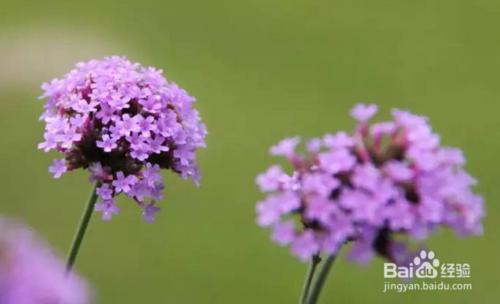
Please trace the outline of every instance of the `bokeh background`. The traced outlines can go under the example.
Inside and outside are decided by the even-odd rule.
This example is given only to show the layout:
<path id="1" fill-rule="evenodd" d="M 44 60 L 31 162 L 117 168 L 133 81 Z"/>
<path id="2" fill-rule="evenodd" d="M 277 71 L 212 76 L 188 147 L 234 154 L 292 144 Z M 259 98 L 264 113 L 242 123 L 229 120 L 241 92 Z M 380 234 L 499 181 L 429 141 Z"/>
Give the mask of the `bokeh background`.
<path id="1" fill-rule="evenodd" d="M 500 3 L 494 0 L 392 1 L 331 0 L 173 1 L 0 1 L 0 190 L 0 213 L 22 218 L 37 229 L 62 253 L 66 251 L 90 188 L 86 174 L 74 171 L 56 182 L 46 170 L 53 157 L 36 150 L 44 126 L 37 120 L 42 109 L 39 84 L 68 71 L 75 62 L 112 54 L 126 55 L 132 60 L 164 69 L 168 78 L 177 82 L 198 98 L 198 106 L 209 129 L 208 148 L 198 153 L 203 176 L 200 189 L 167 173 L 166 199 L 160 203 L 163 209 L 154 225 L 144 224 L 136 207 L 127 200 L 120 201 L 121 213 L 108 223 L 94 217 L 78 261 L 78 269 L 94 286 L 101 303 L 296 303 L 307 267 L 292 257 L 287 250 L 270 243 L 268 232 L 254 225 L 254 203 L 261 198 L 254 184 L 254 177 L 275 160 L 267 155 L 268 147 L 283 137 L 296 134 L 312 136 L 353 126 L 346 113 L 355 102 L 379 102 L 384 113 L 397 106 L 428 115 L 444 143 L 463 148 L 468 159 L 468 170 L 481 181 L 477 190 L 484 194 L 488 211 L 483 238 L 460 239 L 443 230 L 430 240 L 429 245 L 443 262 L 471 263 L 473 290 L 460 292 L 383 293 L 382 261 L 377 260 L 365 268 L 339 259 L 327 284 L 322 303 L 477 303 L 495 303 L 500 296 L 499 279 L 498 202 L 500 198 L 497 161 L 500 154 L 499 81 L 500 59 Z"/>

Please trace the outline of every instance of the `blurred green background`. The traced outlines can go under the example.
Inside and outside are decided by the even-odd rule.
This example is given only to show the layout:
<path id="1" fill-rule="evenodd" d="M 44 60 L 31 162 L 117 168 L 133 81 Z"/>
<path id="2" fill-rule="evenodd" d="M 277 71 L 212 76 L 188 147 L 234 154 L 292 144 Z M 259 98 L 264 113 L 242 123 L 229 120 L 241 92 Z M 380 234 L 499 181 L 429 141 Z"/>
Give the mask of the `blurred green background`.
<path id="1" fill-rule="evenodd" d="M 125 199 L 120 200 L 121 213 L 108 223 L 94 217 L 76 267 L 95 287 L 101 303 L 296 303 L 307 267 L 283 249 L 269 242 L 269 232 L 254 225 L 254 205 L 261 197 L 254 184 L 254 177 L 275 160 L 267 155 L 268 147 L 283 137 L 296 134 L 312 136 L 353 126 L 346 112 L 356 101 L 377 102 L 386 114 L 393 106 L 428 115 L 444 143 L 463 148 L 468 159 L 468 170 L 481 181 L 477 191 L 484 193 L 488 211 L 483 238 L 460 239 L 443 230 L 430 240 L 429 245 L 443 262 L 471 263 L 473 291 L 442 292 L 383 293 L 382 260 L 377 260 L 365 268 L 339 258 L 321 303 L 477 303 L 495 303 L 500 296 L 498 255 L 500 243 L 495 237 L 499 220 L 498 159 L 500 148 L 499 128 L 500 2 L 479 0 L 471 1 L 359 1 L 294 1 L 288 0 L 212 1 L 10 1 L 0 0 L 0 128 L 2 135 L 0 154 L 0 212 L 24 219 L 38 230 L 62 253 L 66 251 L 90 188 L 85 172 L 72 172 L 56 182 L 46 170 L 53 157 L 37 150 L 36 145 L 42 138 L 43 125 L 37 120 L 42 110 L 39 85 L 44 81 L 61 76 L 78 61 L 114 54 L 126 55 L 132 60 L 164 69 L 168 78 L 177 82 L 198 98 L 198 106 L 209 129 L 208 148 L 198 153 L 204 179 L 200 189 L 167 173 L 166 199 L 160 203 L 163 209 L 154 226 L 144 223 L 136 207 Z"/>

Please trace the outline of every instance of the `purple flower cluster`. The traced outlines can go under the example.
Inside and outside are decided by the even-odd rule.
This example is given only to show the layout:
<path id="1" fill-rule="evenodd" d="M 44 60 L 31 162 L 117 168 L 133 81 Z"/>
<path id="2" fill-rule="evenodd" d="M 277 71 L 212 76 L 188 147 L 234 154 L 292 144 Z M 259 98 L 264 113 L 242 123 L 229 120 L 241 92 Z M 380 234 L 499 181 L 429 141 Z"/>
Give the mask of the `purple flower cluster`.
<path id="1" fill-rule="evenodd" d="M 85 282 L 73 273 L 69 276 L 64 277 L 65 269 L 64 264 L 52 253 L 48 246 L 36 238 L 33 232 L 17 223 L 0 217 L 0 304 L 53 304 L 57 303 L 74 304 L 83 304 L 90 303 L 87 287 Z"/>
<path id="2" fill-rule="evenodd" d="M 91 179 L 101 184 L 97 190 L 100 200 L 95 209 L 101 211 L 103 219 L 107 220 L 118 211 L 115 201 L 116 194 L 123 193 L 132 198 L 142 208 L 144 217 L 148 221 L 153 221 L 154 215 L 159 209 L 154 203 L 162 197 L 163 184 L 160 169 L 170 169 L 185 178 L 190 178 L 197 184 L 199 180 L 199 173 L 196 161 L 196 150 L 205 146 L 204 139 L 207 132 L 198 112 L 193 106 L 195 99 L 175 84 L 167 81 L 160 70 L 145 67 L 116 56 L 79 64 L 62 79 L 56 79 L 42 85 L 47 102 L 41 118 L 46 124 L 45 128 L 44 141 L 37 146 L 45 151 L 55 150 L 64 153 L 64 159 L 58 159 L 48 168 L 56 179 L 67 171 L 82 168 L 88 169 L 92 175 Z"/>
<path id="3" fill-rule="evenodd" d="M 335 254 L 344 243 L 353 241 L 349 255 L 351 259 L 364 264 L 377 254 L 396 263 L 404 264 L 409 256 L 408 239 L 423 240 L 440 226 L 451 227 L 458 235 L 480 234 L 482 230 L 481 221 L 484 215 L 482 197 L 473 193 L 471 188 L 477 183 L 463 168 L 465 160 L 459 149 L 440 146 L 440 137 L 433 132 L 426 118 L 396 109 L 392 111 L 392 121 L 369 123 L 370 119 L 377 113 L 377 106 L 358 104 L 351 110 L 351 116 L 358 122 L 355 130 L 350 133 L 340 132 L 307 141 L 305 154 L 295 152 L 300 138 L 287 138 L 271 148 L 271 155 L 285 156 L 293 167 L 293 174 L 288 174 L 276 164 L 257 177 L 257 183 L 263 192 L 269 193 L 267 198 L 257 204 L 258 224 L 264 227 L 272 227 L 272 240 L 283 246 L 289 245 L 293 254 L 302 260 L 307 260 L 317 253 Z"/>

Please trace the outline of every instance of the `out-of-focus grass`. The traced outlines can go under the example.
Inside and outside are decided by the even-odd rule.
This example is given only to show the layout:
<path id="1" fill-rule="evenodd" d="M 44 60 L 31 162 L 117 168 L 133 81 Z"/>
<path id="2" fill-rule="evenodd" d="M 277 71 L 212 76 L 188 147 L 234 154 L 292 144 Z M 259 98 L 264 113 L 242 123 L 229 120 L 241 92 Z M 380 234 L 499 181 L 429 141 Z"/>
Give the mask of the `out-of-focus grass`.
<path id="1" fill-rule="evenodd" d="M 101 56 L 114 46 L 114 53 L 128 55 L 134 60 L 166 69 L 166 74 L 198 98 L 198 106 L 209 129 L 208 148 L 198 154 L 204 177 L 199 190 L 169 173 L 163 209 L 154 225 L 143 224 L 138 211 L 127 199 L 120 202 L 122 213 L 107 224 L 94 217 L 78 262 L 78 269 L 95 285 L 102 303 L 296 303 L 306 267 L 290 256 L 286 250 L 269 243 L 267 232 L 254 225 L 254 203 L 261 197 L 254 185 L 254 176 L 273 161 L 267 155 L 268 146 L 285 136 L 299 134 L 309 137 L 352 126 L 346 111 L 357 101 L 378 102 L 386 113 L 391 107 L 400 107 L 428 115 L 445 143 L 463 148 L 469 161 L 468 169 L 481 181 L 478 190 L 485 195 L 488 210 L 483 237 L 462 240 L 447 232 L 440 233 L 428 243 L 442 261 L 471 263 L 473 290 L 464 292 L 417 292 L 405 294 L 384 294 L 381 260 L 365 268 L 339 260 L 327 285 L 322 303 L 398 303 L 404 300 L 414 303 L 490 303 L 500 296 L 498 288 L 500 267 L 496 260 L 500 247 L 496 237 L 499 206 L 498 175 L 496 161 L 500 152 L 498 82 L 500 43 L 498 35 L 500 4 L 494 1 L 296 1 L 274 0 L 234 1 L 38 1 L 30 3 L 0 0 L 0 37 L 16 35 L 16 41 L 33 39 L 27 34 L 50 28 L 53 36 L 45 35 L 47 42 L 32 51 L 12 55 L 9 39 L 1 39 L 0 54 L 10 54 L 8 68 L 0 69 L 0 128 L 2 135 L 0 154 L 1 212 L 23 218 L 43 233 L 58 250 L 66 250 L 90 187 L 83 172 L 67 174 L 59 181 L 52 180 L 46 169 L 53 156 L 35 150 L 42 133 L 42 126 L 37 120 L 43 104 L 35 99 L 40 93 L 37 84 L 49 79 L 33 65 L 64 53 L 50 68 L 56 77 L 70 69 L 69 59 L 84 60 Z M 78 44 L 104 41 L 104 48 Z M 24 77 L 9 82 L 10 73 Z M 79 40 L 77 35 L 83 31 L 87 38 Z M 99 38 L 88 40 L 88 32 Z"/>

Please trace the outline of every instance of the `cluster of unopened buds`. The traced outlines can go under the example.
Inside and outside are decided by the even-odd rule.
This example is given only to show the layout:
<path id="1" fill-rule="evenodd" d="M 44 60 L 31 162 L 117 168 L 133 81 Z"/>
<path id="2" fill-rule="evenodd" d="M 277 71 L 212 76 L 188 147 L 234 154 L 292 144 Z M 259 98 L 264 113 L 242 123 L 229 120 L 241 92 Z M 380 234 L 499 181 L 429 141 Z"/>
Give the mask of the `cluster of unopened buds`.
<path id="1" fill-rule="evenodd" d="M 366 263 L 377 254 L 399 264 L 405 264 L 411 256 L 407 238 L 423 240 L 441 226 L 451 227 L 458 235 L 478 234 L 482 232 L 481 220 L 484 214 L 482 198 L 471 191 L 476 182 L 463 168 L 465 160 L 459 149 L 440 146 L 440 137 L 433 132 L 426 118 L 396 109 L 392 111 L 392 120 L 370 124 L 370 119 L 377 113 L 377 105 L 358 104 L 351 110 L 351 115 L 357 122 L 356 128 L 350 133 L 340 132 L 307 141 L 305 155 L 295 151 L 300 141 L 299 137 L 285 139 L 270 149 L 271 154 L 286 157 L 294 171 L 288 175 L 279 165 L 274 165 L 257 177 L 258 186 L 269 196 L 257 204 L 258 225 L 273 229 L 272 239 L 280 245 L 290 246 L 292 253 L 304 261 L 321 252 L 334 256 L 344 243 L 352 241 L 349 257 L 361 263 Z"/>
<path id="2" fill-rule="evenodd" d="M 57 178 L 67 171 L 84 168 L 91 172 L 91 180 L 98 184 L 96 192 L 100 199 L 95 208 L 102 213 L 102 218 L 108 220 L 119 211 L 115 199 L 118 194 L 123 193 L 132 198 L 143 211 L 144 218 L 149 222 L 153 222 L 155 213 L 159 211 L 155 201 L 161 199 L 164 186 L 160 169 L 170 169 L 185 178 L 190 178 L 197 184 L 199 180 L 199 174 L 196 162 L 196 150 L 205 146 L 206 129 L 197 110 L 193 108 L 194 98 L 181 88 L 165 79 L 161 70 L 143 67 L 122 57 L 113 56 L 103 59 L 80 63 L 62 79 L 55 79 L 41 86 L 45 92 L 42 97 L 47 99 L 44 112 L 41 118 L 46 124 L 43 142 L 39 144 L 39 148 L 45 151 L 56 150 L 64 154 L 64 158 L 55 160 L 48 170 Z"/>

